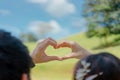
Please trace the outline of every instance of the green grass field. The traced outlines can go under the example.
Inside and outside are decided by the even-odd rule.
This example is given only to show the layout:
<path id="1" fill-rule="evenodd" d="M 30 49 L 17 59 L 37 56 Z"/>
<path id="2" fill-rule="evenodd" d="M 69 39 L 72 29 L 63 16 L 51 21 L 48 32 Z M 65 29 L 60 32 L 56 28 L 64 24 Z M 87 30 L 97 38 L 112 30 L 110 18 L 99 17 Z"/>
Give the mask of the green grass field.
<path id="1" fill-rule="evenodd" d="M 72 80 L 72 77 L 74 66 L 78 60 L 76 59 L 68 59 L 70 60 L 60 61 L 55 61 L 39 64 L 36 65 L 36 67 L 34 67 L 31 71 L 32 80 Z M 120 45 L 112 47 L 105 48 L 105 49 L 94 50 L 92 49 L 100 44 L 100 43 L 99 39 L 94 37 L 95 38 L 87 38 L 83 33 L 81 34 L 76 34 L 71 36 L 64 39 L 59 40 L 58 42 L 60 42 L 62 40 L 69 40 L 74 41 L 78 43 L 85 48 L 93 52 L 94 53 L 100 52 L 103 51 L 111 52 L 112 53 L 116 56 L 120 58 L 120 52 L 119 54 Z M 47 47 L 49 48 L 45 51 L 49 54 L 47 55 L 52 55 L 63 56 L 70 53 L 70 49 L 66 48 L 56 49 L 58 50 L 56 50 L 51 47 Z M 28 47 L 31 52 L 34 48 L 36 44 L 34 43 L 26 43 L 26 44 Z M 116 36 L 112 36 L 109 38 L 109 42 L 110 41 Z"/>

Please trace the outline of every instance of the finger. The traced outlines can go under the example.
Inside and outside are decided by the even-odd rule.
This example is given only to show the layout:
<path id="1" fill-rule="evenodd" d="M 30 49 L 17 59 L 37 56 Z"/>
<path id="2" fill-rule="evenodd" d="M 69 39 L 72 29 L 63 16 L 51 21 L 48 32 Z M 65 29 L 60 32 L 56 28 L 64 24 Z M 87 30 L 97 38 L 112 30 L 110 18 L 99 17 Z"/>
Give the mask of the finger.
<path id="1" fill-rule="evenodd" d="M 51 38 L 48 38 L 46 41 L 46 46 L 52 45 L 50 46 L 53 46 L 55 48 L 57 46 L 57 42 Z"/>
<path id="2" fill-rule="evenodd" d="M 62 42 L 58 44 L 57 47 L 58 48 L 63 47 L 67 47 L 67 46 L 66 42 Z"/>
<path id="3" fill-rule="evenodd" d="M 71 42 L 67 41 L 64 41 L 60 43 L 57 45 L 57 48 L 63 47 L 67 47 L 71 48 L 72 44 L 71 46 Z"/>
<path id="4" fill-rule="evenodd" d="M 48 58 L 48 61 L 58 60 L 61 61 L 63 59 L 57 56 L 48 56 L 47 60 Z"/>
<path id="5" fill-rule="evenodd" d="M 49 41 L 49 45 L 53 46 L 55 49 L 57 45 L 57 43 L 58 42 L 53 39 L 49 37 L 48 39 Z"/>
<path id="6" fill-rule="evenodd" d="M 53 41 L 57 43 L 55 40 L 49 37 L 45 39 L 41 39 L 37 41 L 37 43 L 41 43 L 46 41 L 49 40 Z"/>
<path id="7" fill-rule="evenodd" d="M 75 57 L 71 54 L 68 55 L 64 56 L 63 55 L 62 60 L 73 58 Z"/>
<path id="8" fill-rule="evenodd" d="M 44 39 L 39 39 L 37 42 L 37 44 L 41 43 L 46 40 Z"/>
<path id="9" fill-rule="evenodd" d="M 40 46 L 43 46 L 41 47 L 46 48 L 48 45 L 48 43 L 47 43 L 49 39 L 50 38 L 45 38 L 47 39 L 41 39 L 37 41 L 37 48 L 39 46 L 41 48 Z"/>
<path id="10" fill-rule="evenodd" d="M 75 58 L 79 59 L 85 56 L 83 55 L 74 53 L 74 52 L 71 53 L 62 57 L 62 60 L 73 58 Z"/>
<path id="11" fill-rule="evenodd" d="M 51 38 L 46 38 L 48 39 L 40 40 L 38 44 L 39 48 L 43 48 L 44 50 L 50 45 L 54 47 L 57 46 L 57 42 Z"/>
<path id="12" fill-rule="evenodd" d="M 48 39 L 52 41 L 57 43 L 56 40 L 53 39 L 49 37 Z"/>

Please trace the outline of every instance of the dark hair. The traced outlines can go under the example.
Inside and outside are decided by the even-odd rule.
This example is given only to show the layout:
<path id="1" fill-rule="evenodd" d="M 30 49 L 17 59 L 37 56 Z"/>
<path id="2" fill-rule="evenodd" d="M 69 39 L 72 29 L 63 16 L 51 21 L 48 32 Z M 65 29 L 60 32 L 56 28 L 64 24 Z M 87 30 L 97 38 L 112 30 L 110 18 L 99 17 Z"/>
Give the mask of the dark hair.
<path id="1" fill-rule="evenodd" d="M 30 67 L 31 67 L 33 63 L 31 58 L 28 53 L 29 53 L 29 52 L 26 46 L 24 46 L 22 42 L 18 39 L 10 34 L 10 33 L 3 30 L 0 30 L 0 80 L 21 80 L 21 75 L 24 73 L 28 74 L 28 77 L 30 72 Z"/>
<path id="2" fill-rule="evenodd" d="M 86 80 L 86 78 L 92 75 L 98 74 L 96 75 L 99 75 L 92 80 L 120 80 L 120 59 L 116 57 L 110 53 L 106 52 L 100 52 L 102 53 L 90 55 L 86 57 L 79 61 L 78 62 L 76 65 L 73 77 L 73 80 L 76 80 L 76 77 L 75 79 L 78 69 L 83 68 L 83 64 L 82 66 L 81 61 L 87 61 L 85 62 L 90 63 L 89 70 L 90 68 L 90 72 L 89 72 L 84 76 L 83 80 Z M 101 76 L 100 73 L 100 72 L 102 72 Z"/>

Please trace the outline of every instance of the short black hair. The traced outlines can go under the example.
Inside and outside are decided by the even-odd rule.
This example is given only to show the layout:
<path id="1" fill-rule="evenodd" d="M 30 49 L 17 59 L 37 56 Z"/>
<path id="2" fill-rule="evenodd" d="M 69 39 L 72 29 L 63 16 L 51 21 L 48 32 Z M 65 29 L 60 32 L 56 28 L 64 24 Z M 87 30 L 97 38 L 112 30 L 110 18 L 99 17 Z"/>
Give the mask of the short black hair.
<path id="1" fill-rule="evenodd" d="M 30 69 L 30 68 L 33 63 L 31 57 L 29 56 L 29 52 L 27 48 L 20 40 L 15 37 L 11 35 L 12 34 L 3 30 L 0 30 L 0 80 L 21 80 L 21 75 L 24 73 L 28 74 L 29 77 Z"/>
<path id="2" fill-rule="evenodd" d="M 92 75 L 96 74 L 100 76 L 97 77 L 92 80 L 120 80 L 120 59 L 110 53 L 106 52 L 101 52 L 97 54 L 90 55 L 86 57 L 81 60 L 80 59 L 76 65 L 74 73 L 74 80 L 76 80 L 75 77 L 78 69 L 83 67 L 81 63 L 81 61 L 86 61 L 86 62 L 91 64 L 89 68 L 90 70 L 90 72 L 89 72 L 85 75 L 83 80 L 84 80 L 88 77 Z M 102 75 L 100 75 L 99 74 L 101 71 L 102 73 Z"/>

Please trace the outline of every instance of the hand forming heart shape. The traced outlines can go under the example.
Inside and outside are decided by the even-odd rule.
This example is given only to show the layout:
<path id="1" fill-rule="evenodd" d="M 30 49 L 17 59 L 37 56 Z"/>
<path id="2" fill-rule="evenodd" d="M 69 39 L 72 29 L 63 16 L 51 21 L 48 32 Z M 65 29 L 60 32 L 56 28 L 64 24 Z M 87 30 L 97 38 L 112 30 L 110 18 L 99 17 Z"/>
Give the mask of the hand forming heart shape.
<path id="1" fill-rule="evenodd" d="M 31 56 L 32 57 L 34 62 L 37 63 L 48 62 L 49 61 L 56 60 L 60 60 L 60 61 L 65 59 L 74 58 L 80 58 L 90 54 L 90 52 L 89 52 L 76 43 L 72 41 L 64 41 L 58 44 L 57 43 L 56 41 L 50 38 L 48 38 L 39 42 L 38 43 L 36 47 Z M 46 48 L 50 45 L 52 46 L 56 49 L 63 47 L 67 47 L 72 49 L 72 50 L 71 54 L 69 54 L 65 56 L 61 57 L 55 56 L 48 56 L 45 52 Z"/>

